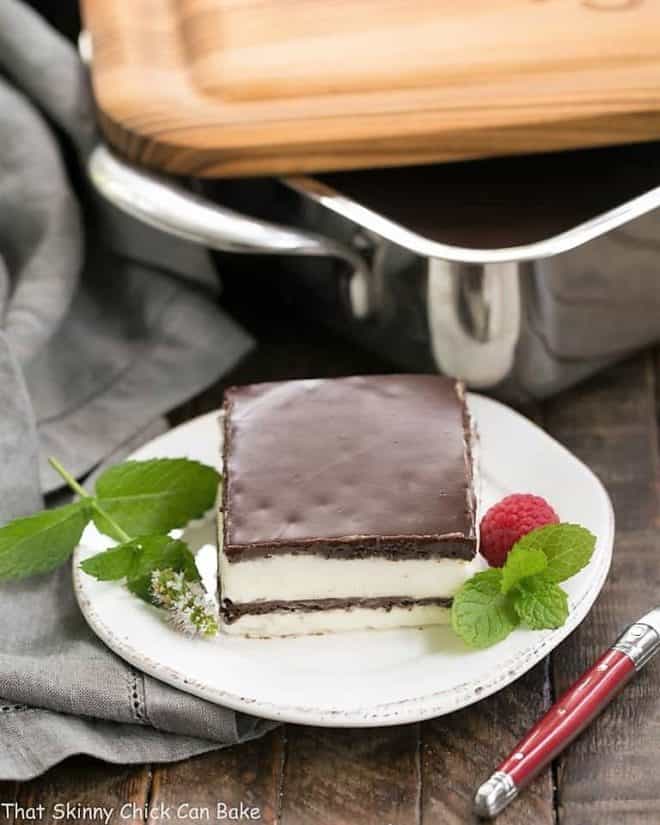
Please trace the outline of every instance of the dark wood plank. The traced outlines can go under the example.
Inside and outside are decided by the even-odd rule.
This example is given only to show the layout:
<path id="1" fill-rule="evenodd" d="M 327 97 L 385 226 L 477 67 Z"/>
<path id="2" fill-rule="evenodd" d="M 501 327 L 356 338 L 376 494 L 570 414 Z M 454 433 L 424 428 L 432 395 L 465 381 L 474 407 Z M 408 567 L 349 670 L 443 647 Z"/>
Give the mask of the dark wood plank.
<path id="1" fill-rule="evenodd" d="M 612 498 L 616 514 L 618 531 L 643 530 L 652 524 L 657 514 L 656 473 L 657 458 L 653 362 L 648 354 L 617 365 L 586 383 L 547 402 L 544 412 L 547 430 L 581 458 L 601 478 Z"/>
<path id="2" fill-rule="evenodd" d="M 281 825 L 400 825 L 416 825 L 419 821 L 420 803 L 419 724 L 392 728 L 359 730 L 332 730 L 293 726 L 287 727 L 288 748 L 283 788 Z"/>
<path id="3" fill-rule="evenodd" d="M 109 809 L 108 825 L 137 825 L 143 821 L 140 813 L 148 799 L 152 774 L 147 766 L 133 767 L 115 766 L 85 757 L 77 757 L 65 761 L 47 772 L 44 776 L 29 782 L 16 784 L 15 797 L 11 800 L 3 797 L 2 801 L 14 801 L 24 809 L 38 810 L 38 806 L 43 806 L 43 812 L 38 818 L 38 822 L 48 825 L 65 822 L 106 822 L 99 812 L 78 811 L 77 806 L 90 806 Z M 16 823 L 26 820 L 19 814 L 12 821 Z M 71 806 L 67 812 L 66 805 Z"/>
<path id="4" fill-rule="evenodd" d="M 658 526 L 658 452 L 655 407 L 655 378 L 651 356 L 643 355 L 611 369 L 600 376 L 546 404 L 545 413 L 548 431 L 569 447 L 598 473 L 613 498 L 618 525 L 613 566 L 603 592 L 587 619 L 553 656 L 553 671 L 557 693 L 563 690 L 615 639 L 624 627 L 660 601 L 660 530 Z M 557 762 L 559 818 L 562 825 L 580 825 L 597 822 L 601 825 L 641 825 L 657 823 L 660 800 L 657 773 L 660 756 L 660 662 L 653 662 L 626 689 Z"/>
<path id="5" fill-rule="evenodd" d="M 173 824 L 195 821 L 252 821 L 267 825 L 277 825 L 285 748 L 284 729 L 280 728 L 261 739 L 236 747 L 218 751 L 171 765 L 154 767 L 149 805 L 151 814 L 149 821 L 155 823 L 164 821 L 161 811 L 167 811 L 167 821 Z M 242 820 L 232 815 L 232 809 L 239 809 L 245 805 Z M 246 808 L 252 818 L 248 820 Z M 219 804 L 227 807 L 218 809 Z"/>
<path id="6" fill-rule="evenodd" d="M 472 802 L 476 787 L 492 773 L 500 759 L 504 757 L 549 704 L 547 663 L 540 663 L 514 684 L 478 704 L 453 714 L 425 722 L 422 727 L 422 822 L 426 825 L 463 825 L 476 820 L 472 812 Z M 545 771 L 524 794 L 497 819 L 501 825 L 551 825 L 554 821 L 552 777 L 550 771 Z"/>
<path id="7" fill-rule="evenodd" d="M 12 811 L 4 807 L 5 803 L 11 805 L 16 801 L 18 787 L 16 783 L 12 782 L 0 782 L 0 825 L 13 825 L 15 819 Z"/>

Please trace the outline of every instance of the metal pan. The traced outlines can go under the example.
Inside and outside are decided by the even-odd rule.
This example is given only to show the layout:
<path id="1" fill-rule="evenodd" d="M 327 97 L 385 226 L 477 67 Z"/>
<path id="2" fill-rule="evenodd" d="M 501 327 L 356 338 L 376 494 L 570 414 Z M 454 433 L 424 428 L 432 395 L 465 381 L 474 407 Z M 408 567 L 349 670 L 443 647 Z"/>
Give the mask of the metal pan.
<path id="1" fill-rule="evenodd" d="M 414 368 L 438 368 L 466 379 L 472 386 L 496 388 L 517 372 L 516 382 L 535 397 L 557 390 L 660 333 L 660 324 L 641 324 L 644 340 L 600 336 L 591 352 L 566 349 L 561 318 L 555 317 L 535 334 L 552 338 L 544 369 L 537 354 L 525 374 L 522 339 L 530 339 L 530 284 L 540 275 L 550 296 L 555 281 L 574 273 L 574 284 L 584 283 L 585 273 L 602 284 L 602 301 L 610 300 L 632 266 L 654 275 L 660 267 L 660 249 L 652 246 L 660 235 L 660 185 L 660 152 L 655 144 L 627 148 L 422 168 L 374 171 L 268 181 L 217 182 L 210 198 L 191 191 L 181 183 L 130 166 L 100 145 L 89 156 L 89 177 L 98 191 L 113 204 L 154 227 L 218 250 L 239 253 L 304 256 L 316 259 L 331 258 L 340 263 L 323 271 L 333 273 L 344 301 L 347 319 L 369 337 L 379 330 L 387 339 L 405 341 L 408 305 L 422 302 L 429 331 L 428 348 L 431 358 L 424 361 L 413 355 L 399 360 Z M 239 210 L 251 203 L 252 215 Z"/>

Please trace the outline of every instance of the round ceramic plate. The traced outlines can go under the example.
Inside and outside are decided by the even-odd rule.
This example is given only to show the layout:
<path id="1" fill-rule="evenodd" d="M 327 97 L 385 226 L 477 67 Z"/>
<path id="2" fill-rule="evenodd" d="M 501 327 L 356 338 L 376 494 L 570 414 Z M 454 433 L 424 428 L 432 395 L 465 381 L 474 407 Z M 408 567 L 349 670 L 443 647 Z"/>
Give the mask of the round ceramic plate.
<path id="1" fill-rule="evenodd" d="M 191 640 L 169 628 L 159 612 L 130 594 L 121 584 L 96 581 L 79 570 L 79 561 L 108 546 L 108 539 L 89 526 L 74 557 L 74 582 L 79 604 L 90 626 L 109 647 L 134 666 L 167 683 L 215 703 L 268 718 L 326 726 L 375 726 L 405 723 L 449 713 L 485 697 L 517 679 L 564 639 L 585 617 L 603 585 L 611 562 L 614 522 L 610 499 L 597 477 L 572 454 L 528 420 L 503 405 L 478 395 L 469 395 L 469 405 L 479 429 L 483 506 L 487 507 L 505 495 L 517 491 L 532 492 L 548 498 L 564 520 L 583 524 L 599 537 L 590 565 L 563 585 L 569 593 L 570 614 L 565 626 L 553 631 L 516 630 L 506 640 L 484 651 L 469 651 L 448 627 L 354 632 L 331 635 L 265 640 L 252 640 L 220 635 L 212 640 Z M 217 465 L 221 447 L 217 413 L 211 413 L 182 425 L 144 446 L 131 457 L 137 459 L 184 456 Z M 187 528 L 186 537 L 197 553 L 199 567 L 213 587 L 215 572 L 215 544 L 212 518 Z"/>

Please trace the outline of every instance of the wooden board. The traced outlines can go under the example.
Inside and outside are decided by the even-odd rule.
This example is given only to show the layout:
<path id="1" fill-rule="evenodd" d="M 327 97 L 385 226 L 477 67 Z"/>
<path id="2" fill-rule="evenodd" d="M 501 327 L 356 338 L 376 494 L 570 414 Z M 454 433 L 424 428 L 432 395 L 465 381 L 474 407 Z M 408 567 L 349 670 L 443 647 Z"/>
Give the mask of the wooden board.
<path id="1" fill-rule="evenodd" d="M 102 126 L 109 141 L 128 157 L 140 163 L 178 173 L 202 176 L 297 173 L 326 170 L 399 165 L 640 141 L 660 137 L 660 3 L 650 0 L 472 0 L 464 4 L 441 0 L 203 0 L 82 0 L 84 23 L 91 36 L 93 83 Z"/>

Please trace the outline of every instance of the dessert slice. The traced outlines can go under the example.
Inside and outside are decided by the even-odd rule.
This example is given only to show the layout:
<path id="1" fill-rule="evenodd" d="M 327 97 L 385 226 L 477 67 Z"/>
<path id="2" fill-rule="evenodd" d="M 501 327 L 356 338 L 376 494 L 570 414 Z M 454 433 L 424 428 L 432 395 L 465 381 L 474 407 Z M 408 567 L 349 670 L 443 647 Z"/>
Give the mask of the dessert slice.
<path id="1" fill-rule="evenodd" d="M 453 595 L 470 573 L 469 565 L 477 551 L 472 430 L 461 386 L 448 378 L 424 375 L 395 375 L 275 382 L 228 389 L 224 407 L 224 491 L 219 533 L 221 600 L 224 631 L 234 634 L 263 637 L 446 622 Z"/>

